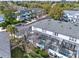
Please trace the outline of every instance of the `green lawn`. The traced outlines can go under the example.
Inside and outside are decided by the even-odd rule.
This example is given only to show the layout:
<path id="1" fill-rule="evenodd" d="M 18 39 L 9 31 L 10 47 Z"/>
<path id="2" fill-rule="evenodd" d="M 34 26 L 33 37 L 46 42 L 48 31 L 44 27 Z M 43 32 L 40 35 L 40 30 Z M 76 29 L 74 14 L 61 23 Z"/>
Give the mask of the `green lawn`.
<path id="1" fill-rule="evenodd" d="M 14 58 L 41 58 L 41 56 L 37 54 L 30 52 L 32 53 L 28 53 L 28 54 L 21 50 L 22 49 L 18 47 L 14 49 L 11 51 L 11 57 Z"/>
<path id="2" fill-rule="evenodd" d="M 35 48 L 34 52 L 26 53 L 24 51 L 23 52 L 21 48 L 18 47 L 14 49 L 11 51 L 11 57 L 14 58 L 45 58 L 49 57 L 47 52 L 45 52 L 45 51 L 38 48 Z"/>
<path id="3" fill-rule="evenodd" d="M 24 57 L 23 54 L 24 56 L 24 51 L 23 51 L 18 47 L 16 48 L 11 51 L 11 57 L 14 58 L 23 58 Z"/>

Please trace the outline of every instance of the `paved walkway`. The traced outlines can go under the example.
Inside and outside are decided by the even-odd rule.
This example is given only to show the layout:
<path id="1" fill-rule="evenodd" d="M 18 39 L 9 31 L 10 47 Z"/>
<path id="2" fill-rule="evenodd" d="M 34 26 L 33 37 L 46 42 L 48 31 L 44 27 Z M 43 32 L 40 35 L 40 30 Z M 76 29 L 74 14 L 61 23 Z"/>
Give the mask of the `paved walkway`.
<path id="1" fill-rule="evenodd" d="M 0 33 L 0 57 L 6 58 L 10 58 L 11 57 L 10 46 L 9 36 L 7 32 L 3 31 L 1 32 Z"/>

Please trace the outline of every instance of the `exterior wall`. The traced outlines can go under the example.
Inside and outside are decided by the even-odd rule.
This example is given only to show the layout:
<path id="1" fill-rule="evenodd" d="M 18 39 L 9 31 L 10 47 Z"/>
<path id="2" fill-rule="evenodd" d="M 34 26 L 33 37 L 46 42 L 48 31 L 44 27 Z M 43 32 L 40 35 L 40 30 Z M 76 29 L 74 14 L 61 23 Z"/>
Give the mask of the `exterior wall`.
<path id="1" fill-rule="evenodd" d="M 54 33 L 49 31 L 43 30 L 39 28 L 36 28 L 32 26 L 32 30 L 35 30 L 49 35 L 54 35 Z"/>
<path id="2" fill-rule="evenodd" d="M 41 28 L 32 27 L 32 30 L 35 30 L 49 35 L 61 38 L 62 39 L 73 42 L 74 43 L 75 43 L 79 44 L 79 40 L 71 37 L 60 34 L 56 33 L 56 34 L 53 32 L 45 30 L 39 29 Z"/>

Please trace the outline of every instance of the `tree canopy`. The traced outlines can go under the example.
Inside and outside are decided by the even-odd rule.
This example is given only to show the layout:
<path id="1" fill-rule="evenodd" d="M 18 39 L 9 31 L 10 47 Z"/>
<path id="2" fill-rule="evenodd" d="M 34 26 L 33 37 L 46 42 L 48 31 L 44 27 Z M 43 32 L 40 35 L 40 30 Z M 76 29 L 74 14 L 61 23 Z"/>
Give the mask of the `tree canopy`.
<path id="1" fill-rule="evenodd" d="M 52 7 L 54 8 L 51 8 L 49 12 L 49 16 L 50 16 L 56 20 L 59 20 L 60 18 L 63 14 L 63 10 L 69 10 L 74 8 L 75 6 L 74 7 L 73 3 L 55 3 L 57 4 Z"/>
<path id="2" fill-rule="evenodd" d="M 14 26 L 10 25 L 7 26 L 7 31 L 11 33 L 11 34 L 15 34 L 15 33 L 17 30 Z"/>

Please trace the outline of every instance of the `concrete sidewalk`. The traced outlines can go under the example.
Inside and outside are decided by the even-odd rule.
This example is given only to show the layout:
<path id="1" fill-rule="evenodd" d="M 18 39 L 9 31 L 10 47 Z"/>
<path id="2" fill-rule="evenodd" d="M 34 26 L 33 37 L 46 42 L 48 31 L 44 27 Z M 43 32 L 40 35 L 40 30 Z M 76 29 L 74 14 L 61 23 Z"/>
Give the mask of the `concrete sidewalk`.
<path id="1" fill-rule="evenodd" d="M 3 31 L 1 32 L 0 30 L 0 57 L 3 58 L 10 58 L 11 57 L 10 46 L 9 36 L 7 32 Z"/>

